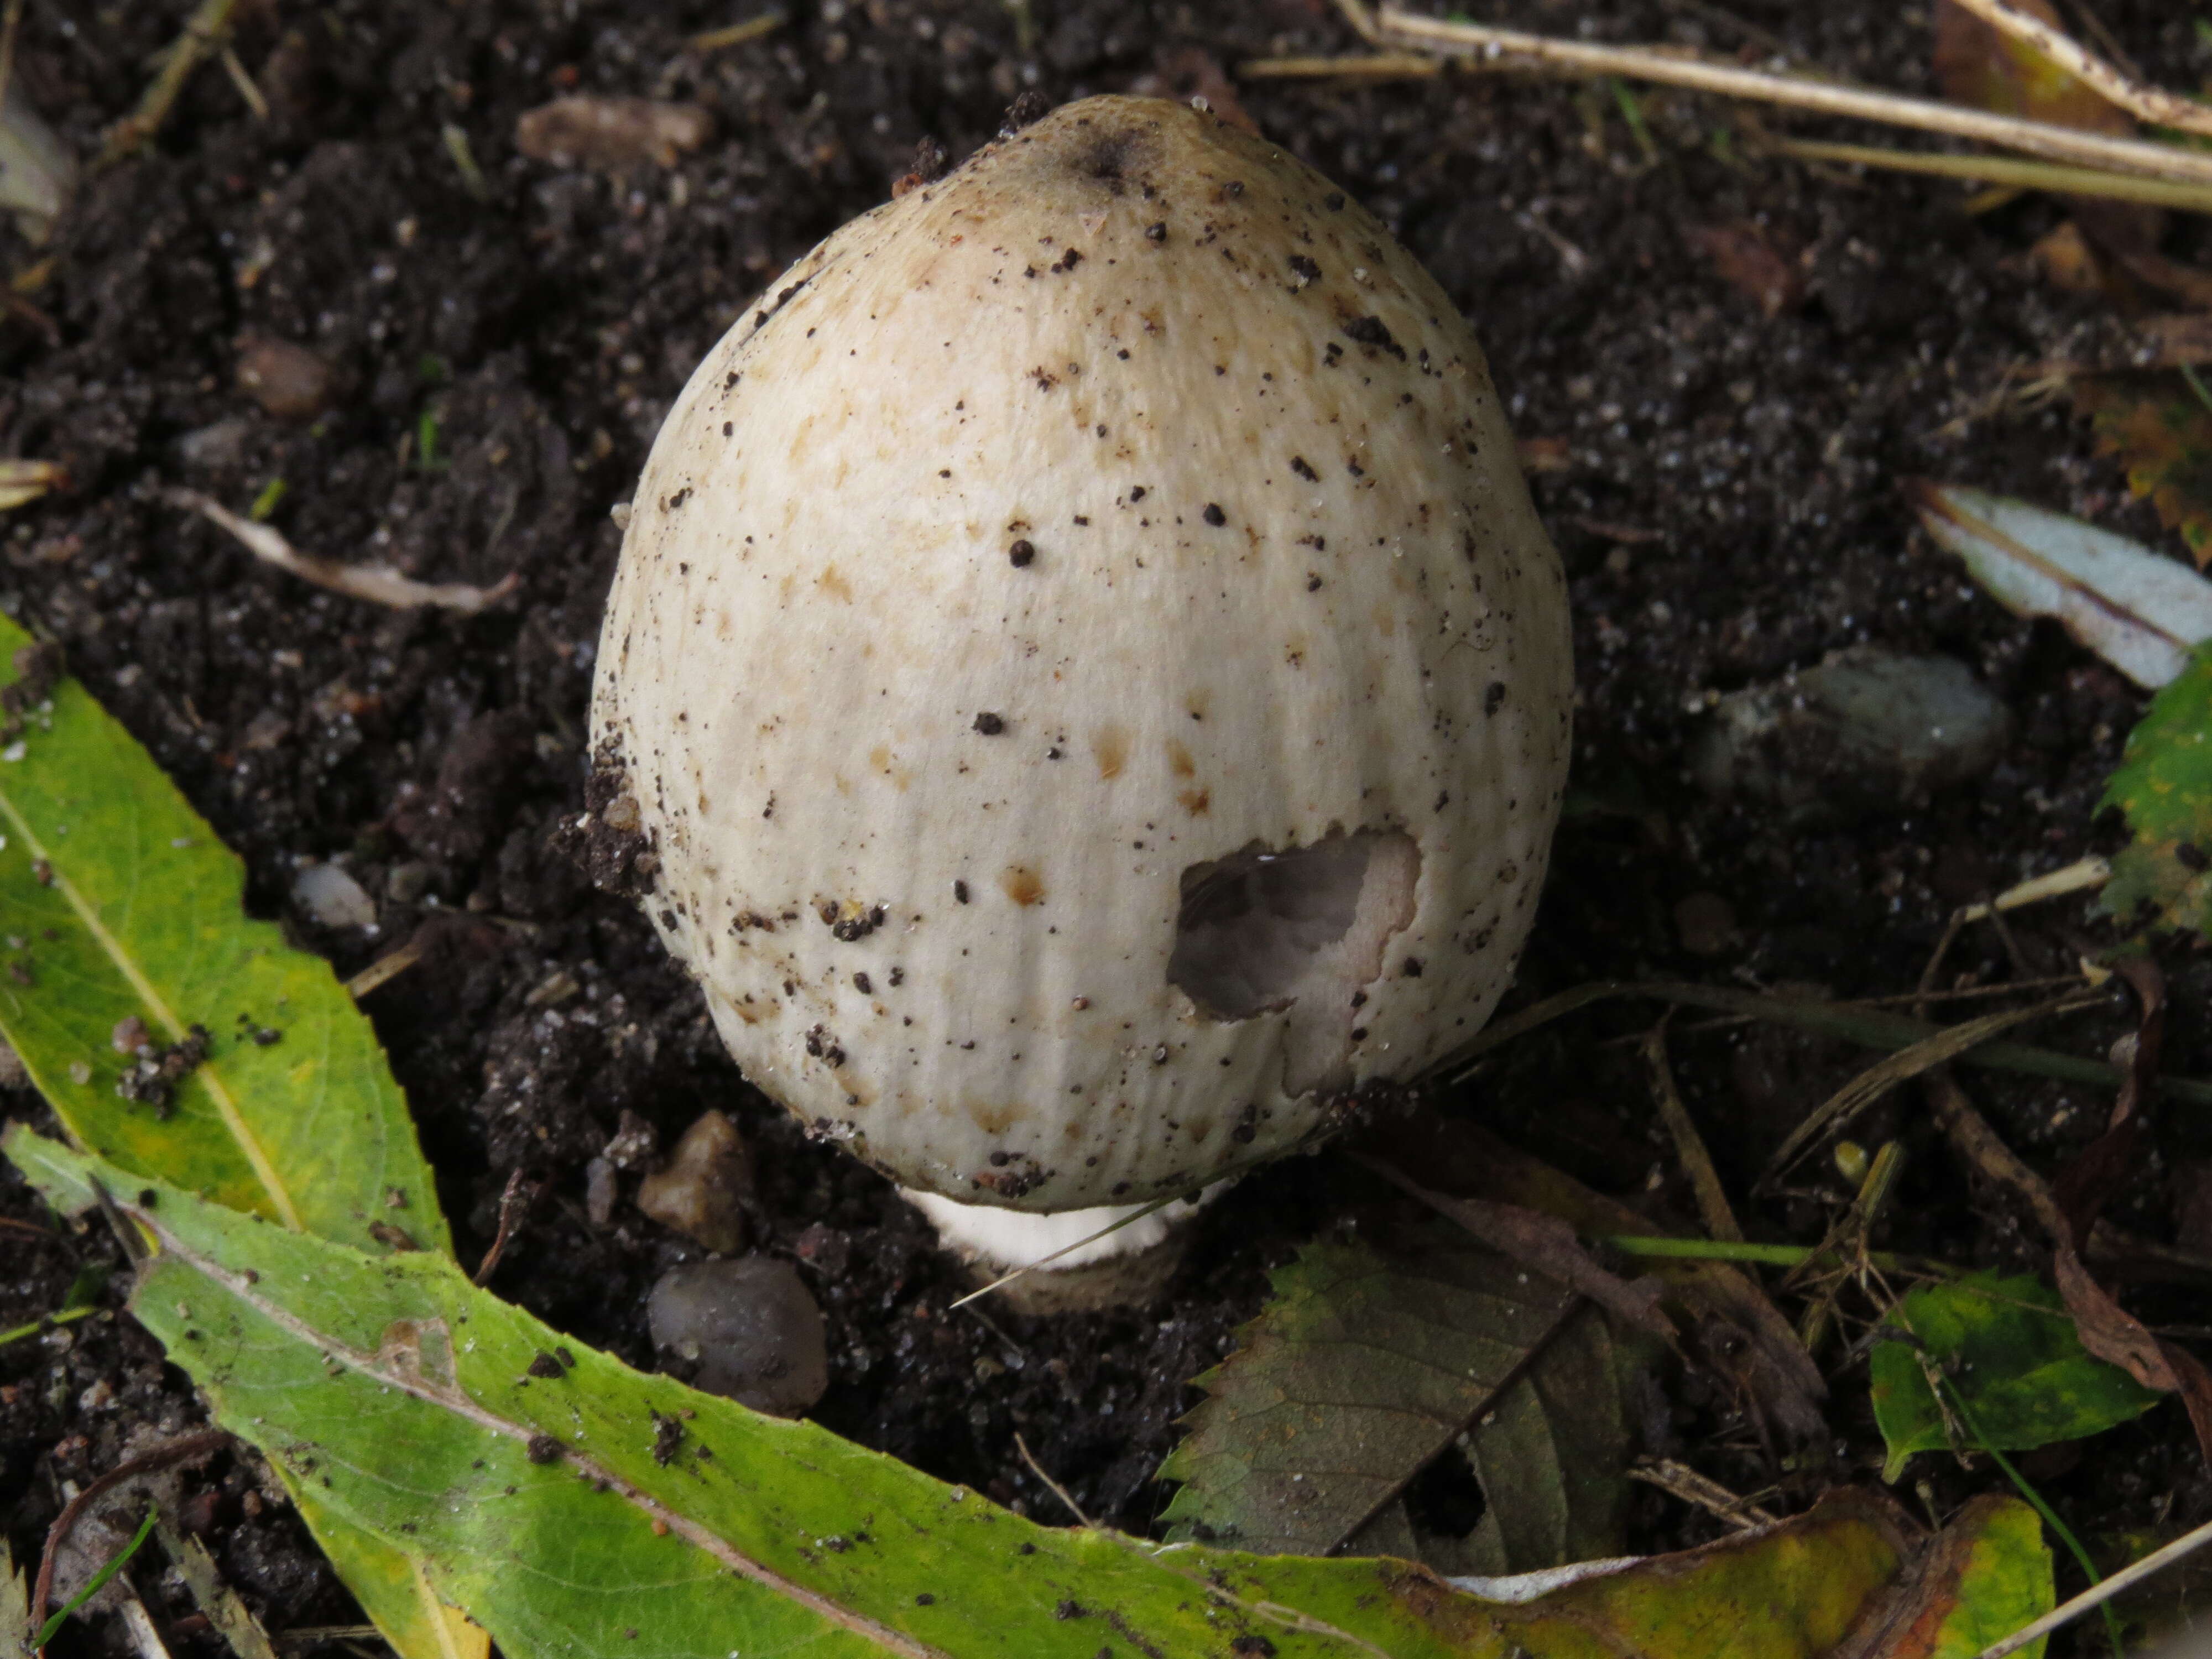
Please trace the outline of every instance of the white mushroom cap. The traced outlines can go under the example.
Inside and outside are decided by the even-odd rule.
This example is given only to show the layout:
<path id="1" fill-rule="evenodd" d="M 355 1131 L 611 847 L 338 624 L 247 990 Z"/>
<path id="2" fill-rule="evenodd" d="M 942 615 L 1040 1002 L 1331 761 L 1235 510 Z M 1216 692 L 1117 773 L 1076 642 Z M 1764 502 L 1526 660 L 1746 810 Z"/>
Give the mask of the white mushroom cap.
<path id="1" fill-rule="evenodd" d="M 593 711 L 604 817 L 646 836 L 659 863 L 645 906 L 701 982 L 722 1036 L 751 1081 L 908 1186 L 975 1203 L 1055 1212 L 1177 1194 L 1314 1138 L 1362 1085 L 1409 1075 L 1479 1027 L 1508 981 L 1534 908 L 1567 765 L 1571 687 L 1565 592 L 1474 339 L 1432 279 L 1329 181 L 1264 141 L 1176 103 L 1105 96 L 1068 106 L 830 236 L 743 316 L 695 374 L 659 434 L 635 496 L 603 633 Z"/>

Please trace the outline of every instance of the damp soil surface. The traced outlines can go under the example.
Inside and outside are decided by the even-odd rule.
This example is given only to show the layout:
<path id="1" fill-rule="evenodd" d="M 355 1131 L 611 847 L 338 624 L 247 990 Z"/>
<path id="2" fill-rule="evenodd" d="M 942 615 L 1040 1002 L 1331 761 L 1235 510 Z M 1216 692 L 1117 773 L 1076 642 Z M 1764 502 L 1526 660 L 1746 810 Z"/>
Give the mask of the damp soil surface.
<path id="1" fill-rule="evenodd" d="M 713 0 L 617 7 L 589 0 L 247 0 L 229 31 L 143 154 L 88 176 L 43 246 L 0 228 L 0 453 L 60 461 L 70 487 L 0 519 L 0 607 L 50 638 L 246 862 L 250 902 L 349 975 L 409 943 L 421 959 L 364 1000 L 410 1099 L 466 1261 L 487 1249 L 510 1176 L 532 1196 L 490 1286 L 579 1339 L 647 1365 L 647 1289 L 698 1248 L 638 1212 L 633 1167 L 595 1221 L 586 1174 L 631 1113 L 665 1146 L 710 1106 L 736 1119 L 758 1168 L 754 1245 L 799 1263 L 830 1326 L 825 1425 L 1048 1522 L 1067 1518 L 1015 1440 L 1094 1518 L 1152 1531 L 1166 1494 L 1152 1474 L 1277 1266 L 1384 1194 L 1327 1154 L 1256 1175 L 1208 1213 L 1169 1291 L 1143 1311 L 1047 1320 L 949 1308 L 967 1285 L 889 1187 L 750 1091 L 633 903 L 593 889 L 556 833 L 586 806 L 587 695 L 622 501 L 690 368 L 781 270 L 911 170 L 925 138 L 957 161 L 991 137 L 1016 98 L 1147 89 L 1236 108 L 1374 209 L 1428 264 L 1482 337 L 1572 585 L 1579 691 L 1574 798 L 1512 1006 L 1590 979 L 1689 978 L 1858 998 L 1911 989 L 1954 908 L 2116 843 L 2098 799 L 2142 699 L 2095 658 L 1982 598 L 1917 532 L 1899 485 L 1917 476 L 2015 493 L 2178 550 L 2063 404 L 2015 395 L 2039 365 L 2099 350 L 2106 310 L 2040 283 L 2024 255 L 2065 210 L 2035 196 L 1978 206 L 1957 185 L 1756 160 L 1747 123 L 1709 102 L 1530 81 L 1448 76 L 1352 86 L 1237 78 L 1247 59 L 1358 48 L 1325 0 L 1175 5 L 1090 0 L 800 0 L 781 28 L 717 49 L 688 44 L 746 12 Z M 1711 700 L 1861 644 L 1955 658 L 2010 710 L 1996 765 L 1931 799 L 1883 799 L 1808 822 L 1706 796 L 1685 763 Z M 0 1175 L 0 1330 L 64 1307 L 76 1282 L 112 1270 L 100 1313 L 0 1346 L 0 1530 L 32 1558 L 66 1490 L 204 1417 L 185 1382 L 119 1309 L 125 1274 L 103 1231 L 58 1230 L 10 1170 Z M 1652 1010 L 1626 1004 L 1579 1016 L 1435 1101 L 1657 1216 L 1695 1216 L 1632 1042 Z M 1816 1240 L 1846 1186 L 1823 1173 L 1797 1197 L 1747 1197 L 1765 1152 L 1866 1057 L 1834 1043 L 1682 1018 L 1671 1038 L 1675 1073 L 1754 1238 Z M 1790 57 L 1875 84 L 1926 89 L 1926 16 L 1877 1 L 1503 0 L 1485 12 L 1544 32 Z M 190 5 L 27 0 L 15 88 L 84 158 L 137 103 Z M 177 1477 L 179 1516 L 272 1629 L 346 1626 L 359 1616 L 289 1510 L 241 1454 L 224 1452 Z M 1832 1455 L 1782 1469 L 1741 1398 L 1708 1377 L 1663 1376 L 1641 1425 L 1650 1444 L 1785 1509 L 1878 1463 L 1863 1374 L 1838 1353 Z M 1908 1154 L 1876 1242 L 1966 1264 L 2039 1268 L 2034 1235 L 1978 1194 L 1907 1091 L 1855 1131 Z M 2212 1498 L 2179 1412 L 2168 1406 L 2037 1476 L 2084 1533 L 2203 1520 Z M 171 497 L 181 487 L 264 515 L 301 550 L 443 583 L 516 584 L 481 615 L 382 609 L 276 572 Z M 662 157 L 606 166 L 522 154 L 520 118 L 565 94 L 661 99 L 707 111 Z M 1994 983 L 2057 975 L 2111 931 L 2078 897 L 1961 934 L 1942 977 Z M 2095 1134 L 2111 1103 L 2092 1089 L 1974 1078 L 1976 1097 L 2020 1152 L 2048 1171 Z M 2112 1216 L 2169 1242 L 2212 1126 L 2168 1115 Z M 2194 87 L 2211 65 L 2178 7 L 2103 0 L 2101 19 L 2154 79 Z M 2172 1069 L 2212 1074 L 2211 965 L 2170 946 Z M 291 897 L 306 862 L 342 862 L 375 907 L 374 926 L 322 924 Z M 1713 1536 L 1716 1522 L 1644 1491 L 1626 1542 L 1642 1551 Z M 152 1571 L 139 1584 L 179 1654 L 221 1650 Z M 2119 1003 L 2050 1036 L 2094 1054 L 2129 1026 Z M 1994 1478 L 1925 1461 L 1939 1510 Z M 74 1626 L 58 1652 L 122 1644 L 114 1619 Z M 2182 1288 L 2135 1291 L 2146 1315 L 2189 1323 Z M 2212 263 L 2196 228 L 2174 222 L 2164 252 Z M 7 1111 L 51 1127 L 35 1097 L 14 1090 Z"/>

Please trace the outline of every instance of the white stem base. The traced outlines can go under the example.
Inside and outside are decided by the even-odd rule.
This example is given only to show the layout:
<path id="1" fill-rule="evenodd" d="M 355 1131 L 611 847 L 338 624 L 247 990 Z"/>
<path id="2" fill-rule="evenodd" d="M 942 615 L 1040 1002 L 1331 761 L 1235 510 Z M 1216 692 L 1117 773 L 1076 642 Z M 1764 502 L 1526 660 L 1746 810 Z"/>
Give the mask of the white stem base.
<path id="1" fill-rule="evenodd" d="M 1104 1206 L 1048 1214 L 1018 1211 L 994 1206 L 966 1204 L 931 1194 L 901 1188 L 901 1194 L 933 1224 L 945 1249 L 1000 1273 L 1030 1267 L 1070 1245 L 1075 1246 L 1040 1272 L 1064 1272 L 1136 1256 L 1166 1243 L 1184 1222 L 1230 1184 L 1224 1180 L 1207 1188 L 1194 1200 L 1178 1200 L 1100 1237 L 1092 1237 L 1123 1217 L 1138 1214 L 1146 1206 Z"/>

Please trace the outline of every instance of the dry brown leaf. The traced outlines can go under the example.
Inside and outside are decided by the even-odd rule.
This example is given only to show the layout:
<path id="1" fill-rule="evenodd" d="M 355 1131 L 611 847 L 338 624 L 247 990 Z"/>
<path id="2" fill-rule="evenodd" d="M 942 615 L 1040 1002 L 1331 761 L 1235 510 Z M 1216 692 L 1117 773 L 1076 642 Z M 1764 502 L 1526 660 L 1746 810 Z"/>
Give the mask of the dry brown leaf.
<path id="1" fill-rule="evenodd" d="M 1990 27 L 1948 0 L 1941 0 L 1936 11 L 1934 66 L 1938 84 L 1949 100 L 1995 112 L 2112 134 L 2132 133 L 2135 124 L 2130 117 L 2034 48 Z M 2048 0 L 2012 0 L 2016 8 L 2057 26 L 2060 21 Z"/>
<path id="2" fill-rule="evenodd" d="M 1736 220 L 1719 224 L 1686 227 L 1684 235 L 1693 249 L 1708 259 L 1723 281 L 1755 303 L 1769 319 L 1796 309 L 1802 301 L 1806 292 L 1805 275 L 1800 264 L 1778 247 L 1767 232 L 1749 220 Z"/>
<path id="3" fill-rule="evenodd" d="M 1646 1278 L 1659 1281 L 1686 1320 L 1692 1348 L 1704 1365 L 1733 1384 L 1758 1419 L 1792 1444 L 1811 1442 L 1826 1435 L 1826 1383 L 1793 1330 L 1753 1280 L 1728 1262 L 1656 1259 L 1644 1262 Z M 1512 1146 L 1477 1125 L 1430 1115 L 1401 1120 L 1368 1143 L 1368 1150 L 1401 1169 L 1417 1170 L 1438 1191 L 1513 1205 L 1559 1218 L 1585 1237 L 1664 1232 L 1668 1228 Z"/>
<path id="4" fill-rule="evenodd" d="M 1421 1185 L 1390 1163 L 1354 1152 L 1351 1157 L 1460 1225 L 1482 1243 L 1518 1263 L 1570 1287 L 1650 1334 L 1672 1342 L 1675 1329 L 1660 1309 L 1660 1288 L 1653 1280 L 1626 1281 L 1602 1267 L 1581 1245 L 1571 1225 L 1561 1218 L 1515 1204 L 1448 1195 Z"/>
<path id="5" fill-rule="evenodd" d="M 2212 563 L 2212 413 L 2179 375 L 2148 379 L 2129 377 L 2076 381 L 2073 391 L 2075 408 L 2092 419 L 2100 452 L 2121 460 L 2131 494 L 2152 501 L 2162 523 L 2181 533 L 2200 568 Z"/>
<path id="6" fill-rule="evenodd" d="M 712 112 L 699 105 L 641 99 L 577 95 L 561 98 L 525 112 L 517 121 L 514 143 L 525 156 L 560 165 L 579 164 L 607 171 L 619 171 L 650 164 L 672 167 L 681 153 L 698 149 L 713 135 Z"/>
<path id="7" fill-rule="evenodd" d="M 2095 250 L 2075 222 L 2069 218 L 2039 240 L 2028 251 L 2027 262 L 2045 281 L 2064 292 L 2087 296 L 2103 295 L 2106 291 L 2106 276 Z"/>
<path id="8" fill-rule="evenodd" d="M 2087 1352 L 2126 1370 L 2146 1388 L 2182 1395 L 2203 1455 L 2212 1462 L 2212 1378 L 2192 1356 L 2161 1340 L 2125 1310 L 2087 1272 L 2073 1242 L 2075 1227 L 2047 1182 L 2014 1155 L 1944 1067 L 1926 1073 L 1924 1089 L 1934 1117 L 1956 1151 L 1978 1171 L 2022 1202 L 2053 1241 L 2055 1281 Z"/>

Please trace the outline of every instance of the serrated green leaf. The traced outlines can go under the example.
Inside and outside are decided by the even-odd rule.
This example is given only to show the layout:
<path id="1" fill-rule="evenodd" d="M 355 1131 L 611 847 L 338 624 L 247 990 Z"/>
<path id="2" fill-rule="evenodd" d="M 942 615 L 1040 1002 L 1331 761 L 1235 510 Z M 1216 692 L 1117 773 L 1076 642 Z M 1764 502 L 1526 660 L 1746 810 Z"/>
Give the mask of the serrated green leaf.
<path id="1" fill-rule="evenodd" d="M 1613 1340 L 1604 1322 L 1564 1286 L 1469 1244 L 1462 1231 L 1437 1223 L 1419 1231 L 1419 1248 L 1386 1255 L 1365 1244 L 1314 1243 L 1274 1277 L 1274 1297 L 1241 1335 L 1238 1352 L 1197 1381 L 1210 1393 L 1160 1474 L 1182 1484 L 1165 1512 L 1183 1538 L 1202 1526 L 1214 1537 L 1260 1551 L 1321 1554 L 1352 1540 L 1419 1470 L 1462 1433 L 1488 1509 L 1459 1566 L 1492 1577 L 1619 1553 L 1628 1443 Z"/>
<path id="2" fill-rule="evenodd" d="M 404 1234 L 423 1249 L 450 1253 L 452 1242 L 402 1094 L 369 1024 L 323 960 L 289 947 L 276 925 L 250 920 L 242 908 L 243 868 L 145 752 L 75 681 L 63 678 L 23 710 L 21 730 L 0 739 L 0 1029 L 70 1133 L 134 1177 L 159 1176 L 252 1212 L 379 1252 Z M 295 1492 L 312 1530 L 374 1621 L 406 1659 L 480 1659 L 484 1644 L 459 1632 L 403 1559 L 330 1523 L 309 1492 Z M 118 1024 L 136 1018 L 157 1045 L 175 1042 L 195 1024 L 210 1032 L 210 1056 L 177 1085 L 167 1112 L 122 1097 L 115 1086 L 133 1060 L 113 1046 Z M 0 662 L 20 678 L 31 636 L 0 617 Z"/>
<path id="3" fill-rule="evenodd" d="M 2108 783 L 2102 805 L 2125 812 L 2134 840 L 2112 860 L 2113 872 L 2100 899 L 2106 911 L 2126 921 L 2148 903 L 2158 925 L 2212 933 L 2212 646 L 2194 651 L 2183 672 L 2158 693 L 2127 740 L 2124 758 Z"/>
<path id="4" fill-rule="evenodd" d="M 1890 1317 L 1915 1340 L 1878 1343 L 1870 1357 L 1874 1409 L 1889 1451 L 1883 1478 L 1894 1482 L 1915 1451 L 1973 1449 L 1977 1442 L 2000 1450 L 2025 1449 L 2097 1433 L 2140 1415 L 2164 1397 L 2140 1385 L 2122 1369 L 2087 1354 L 2057 1292 L 2033 1278 L 1978 1275 L 1916 1289 L 1905 1297 Z M 1923 1357 L 1963 1398 L 1975 1434 L 1966 1433 L 1944 1409 L 1929 1382 Z"/>
<path id="5" fill-rule="evenodd" d="M 1818 1659 L 1855 1635 L 1887 1629 L 1927 1546 L 1895 1504 L 1847 1487 L 1790 1523 L 1510 1603 L 1454 1591 L 1426 1570 L 1393 1560 L 1273 1558 L 1040 1526 L 808 1424 L 766 1418 L 567 1342 L 577 1362 L 559 1378 L 529 1375 L 532 1361 L 564 1340 L 428 1252 L 374 1257 L 222 1209 L 155 1181 L 134 1195 L 131 1176 L 16 1127 L 0 1148 L 58 1207 L 81 1210 L 103 1185 L 155 1248 L 133 1294 L 132 1311 L 204 1390 L 223 1426 L 257 1445 L 337 1518 L 414 1565 L 443 1601 L 468 1608 L 515 1659 L 598 1655 L 900 1654 L 960 1659 L 1093 1659 L 1099 1649 L 1196 1659 L 1269 1652 L 1283 1659 L 1573 1659 L 1632 1650 L 1650 1659 Z"/>
<path id="6" fill-rule="evenodd" d="M 141 747 L 73 679 L 58 681 L 0 753 L 0 1028 L 71 1135 L 131 1174 L 158 1176 L 227 1205 L 373 1250 L 385 1249 L 370 1228 L 401 1228 L 422 1249 L 450 1251 L 450 1238 L 401 1093 L 370 1025 L 322 959 L 290 948 L 276 925 L 250 920 L 242 908 L 243 868 Z M 167 1111 L 117 1093 L 133 1057 L 117 1052 L 113 1034 L 135 1018 L 156 1045 L 178 1043 L 195 1024 L 209 1033 L 210 1055 L 177 1083 Z M 31 636 L 0 617 L 0 663 L 21 659 Z"/>

